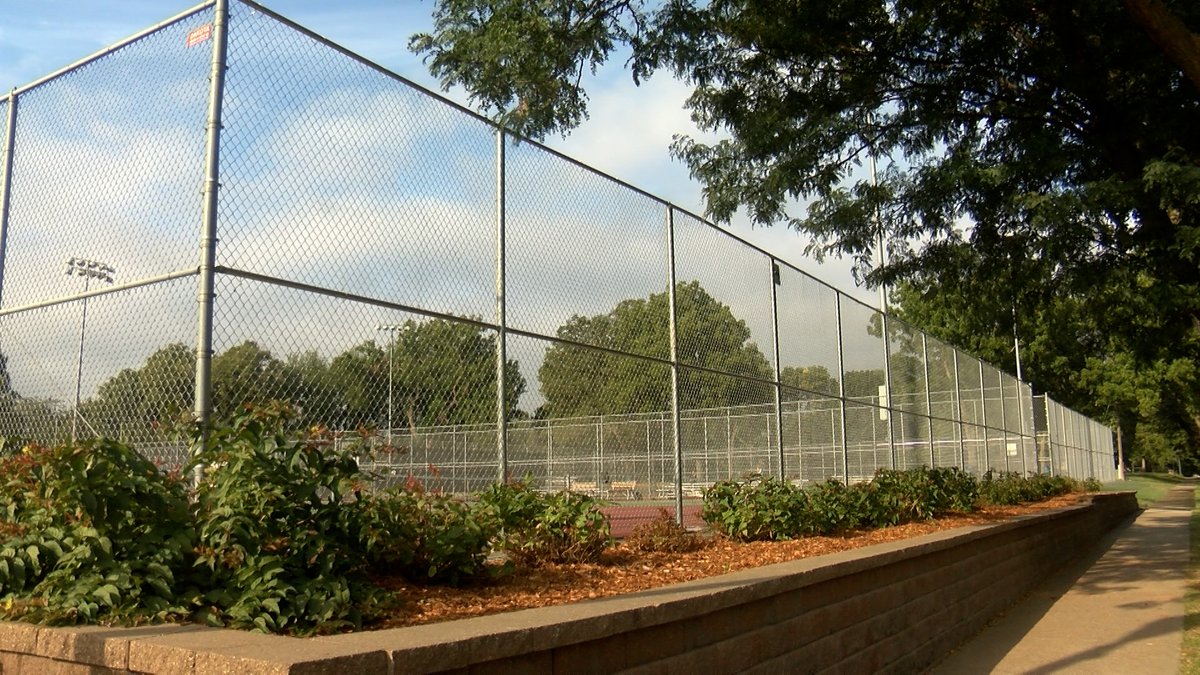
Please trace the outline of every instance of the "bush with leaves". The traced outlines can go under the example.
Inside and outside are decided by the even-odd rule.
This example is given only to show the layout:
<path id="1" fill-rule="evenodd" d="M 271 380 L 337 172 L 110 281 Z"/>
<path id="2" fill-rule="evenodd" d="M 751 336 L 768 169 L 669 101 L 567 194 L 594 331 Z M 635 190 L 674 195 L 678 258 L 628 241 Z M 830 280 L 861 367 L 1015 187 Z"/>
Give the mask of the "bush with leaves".
<path id="1" fill-rule="evenodd" d="M 282 403 L 240 411 L 229 426 L 211 430 L 196 460 L 206 467 L 196 495 L 195 515 L 198 538 L 196 569 L 205 592 L 198 600 L 197 618 L 211 625 L 251 628 L 265 632 L 319 632 L 359 625 L 380 594 L 366 579 L 367 561 L 361 546 L 362 501 L 357 497 L 365 481 L 351 452 L 337 450 L 325 430 L 290 430 L 286 427 L 294 412 Z"/>
<path id="2" fill-rule="evenodd" d="M 871 496 L 868 483 L 858 483 L 847 485 L 837 480 L 831 479 L 811 486 L 805 489 L 811 534 L 829 534 L 846 532 L 861 527 L 868 511 L 868 506 Z"/>
<path id="3" fill-rule="evenodd" d="M 185 574 L 190 567 L 195 534 L 191 524 L 185 487 L 176 476 L 167 475 L 131 448 L 115 441 L 95 440 L 49 448 L 6 441 L 0 451 L 0 595 L 9 616 L 47 623 L 160 621 L 187 613 Z"/>
<path id="4" fill-rule="evenodd" d="M 624 540 L 626 546 L 635 551 L 650 553 L 684 553 L 694 551 L 702 547 L 705 543 L 694 533 L 689 531 L 676 521 L 674 517 L 664 508 L 660 508 L 657 517 L 650 521 L 638 523 Z"/>
<path id="5" fill-rule="evenodd" d="M 1060 476 L 1037 475 L 1026 477 L 1010 472 L 997 472 L 987 471 L 980 484 L 980 500 L 985 503 L 999 505 L 1014 505 L 1027 502 L 1038 501 L 1080 489 L 1079 484 L 1071 478 Z"/>
<path id="6" fill-rule="evenodd" d="M 897 470 L 879 469 L 870 484 L 871 503 L 868 517 L 864 519 L 864 524 L 879 527 L 931 519 L 949 512 L 967 512 L 973 510 L 978 496 L 978 483 L 975 478 L 956 468 L 923 468 L 913 470 Z"/>
<path id="7" fill-rule="evenodd" d="M 862 527 L 881 527 L 930 518 L 950 512 L 967 512 L 973 510 L 979 491 L 978 480 L 955 468 L 921 469 L 903 471 L 880 470 L 871 482 L 847 485 L 835 480 L 826 481 L 803 488 L 776 478 L 756 475 L 744 479 L 718 482 L 705 492 L 702 517 L 719 534 L 742 541 L 790 539 L 813 534 L 834 534 Z"/>
<path id="8" fill-rule="evenodd" d="M 536 491 L 531 481 L 525 480 L 493 485 L 480 495 L 481 506 L 492 510 L 503 528 L 499 543 L 511 561 L 520 566 L 538 566 L 550 563 L 576 563 L 597 561 L 611 541 L 609 522 L 601 510 L 602 503 L 590 496 L 568 491 L 546 494 Z"/>
<path id="9" fill-rule="evenodd" d="M 399 573 L 414 583 L 447 583 L 453 585 L 480 576 L 489 569 L 484 565 L 491 550 L 491 543 L 499 531 L 499 523 L 491 509 L 477 502 L 467 503 L 453 496 L 425 491 L 418 484 L 395 489 L 369 498 L 365 504 L 361 534 L 364 551 L 373 570 L 379 573 Z"/>
<path id="10" fill-rule="evenodd" d="M 743 541 L 789 539 L 801 536 L 811 529 L 808 523 L 807 497 L 799 487 L 770 476 L 765 477 L 755 474 L 743 480 L 730 480 L 718 482 L 706 490 L 703 497 L 702 518 L 717 532 L 727 537 Z"/>

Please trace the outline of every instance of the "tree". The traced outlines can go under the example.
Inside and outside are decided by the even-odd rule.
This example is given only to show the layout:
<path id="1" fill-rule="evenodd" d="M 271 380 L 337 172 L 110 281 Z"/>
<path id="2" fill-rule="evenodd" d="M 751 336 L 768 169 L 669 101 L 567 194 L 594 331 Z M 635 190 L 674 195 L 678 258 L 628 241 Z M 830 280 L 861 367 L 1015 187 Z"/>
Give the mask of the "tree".
<path id="1" fill-rule="evenodd" d="M 1122 285 L 1085 299 L 1055 287 L 1041 261 L 1021 259 L 1019 271 L 1000 284 L 996 274 L 979 274 L 971 268 L 997 263 L 962 245 L 946 261 L 947 275 L 920 275 L 900 285 L 895 292 L 899 314 L 916 323 L 929 326 L 936 335 L 1011 371 L 1015 366 L 1014 335 L 1020 339 L 1023 375 L 1038 391 L 1050 393 L 1056 400 L 1121 430 L 1130 442 L 1130 459 L 1145 457 L 1158 467 L 1175 466 L 1177 460 L 1194 462 L 1192 431 L 1200 425 L 1200 378 L 1195 359 L 1175 354 L 1172 344 L 1154 342 L 1153 337 L 1163 329 L 1146 296 L 1123 291 Z M 1107 329 L 1106 324 L 1123 321 L 1128 327 L 1121 334 Z M 1127 335 L 1140 333 L 1146 338 L 1132 342 Z M 1101 309 L 1106 319 L 1098 318 Z"/>
<path id="2" fill-rule="evenodd" d="M 438 319 L 421 322 L 407 321 L 394 335 L 393 401 L 399 417 L 410 430 L 433 425 L 492 423 L 496 420 L 496 335 L 468 324 Z M 515 417 L 517 401 L 527 386 L 516 361 L 510 360 L 505 363 L 505 414 L 508 419 Z"/>
<path id="3" fill-rule="evenodd" d="M 397 422 L 414 429 L 434 425 L 495 422 L 496 336 L 469 324 L 438 319 L 421 322 L 408 321 L 395 332 L 392 348 L 367 340 L 326 361 L 315 350 L 291 355 L 282 360 L 254 341 L 246 341 L 215 355 L 212 362 L 213 407 L 216 417 L 231 415 L 244 403 L 264 404 L 274 400 L 286 400 L 298 407 L 300 423 L 338 428 L 380 428 L 387 423 L 388 355 L 392 355 L 392 390 Z M 84 415 L 100 434 L 115 438 L 138 439 L 154 427 L 174 421 L 193 408 L 195 356 L 182 343 L 173 343 L 153 352 L 140 367 L 124 369 L 99 387 L 97 395 L 83 404 Z M 516 404 L 526 385 L 515 360 L 506 363 L 506 410 L 510 418 L 517 416 Z"/>
<path id="4" fill-rule="evenodd" d="M 1052 312 L 1035 332 L 1054 342 L 1049 325 L 1064 321 L 1112 338 L 1115 353 L 1129 353 L 1138 372 L 1162 362 L 1177 364 L 1173 372 L 1193 371 L 1200 362 L 1200 128 L 1195 124 L 1200 98 L 1200 5 L 1182 0 L 1130 0 L 1111 2 L 845 0 L 769 3 L 746 0 L 680 0 L 653 5 L 597 0 L 442 0 L 436 5 L 434 30 L 409 42 L 446 86 L 462 85 L 477 103 L 515 130 L 535 137 L 570 130 L 587 115 L 582 76 L 626 45 L 635 82 L 663 67 L 696 86 L 688 104 L 699 127 L 722 137 L 714 143 L 679 137 L 672 148 L 704 185 L 709 214 L 722 221 L 742 207 L 757 223 L 786 223 L 812 236 L 812 253 L 853 256 L 870 284 L 889 283 L 939 275 L 957 284 L 955 260 L 965 247 L 980 255 L 968 285 L 993 291 L 971 321 L 1001 325 L 1012 311 L 1007 285 L 1025 261 L 1041 269 L 1036 281 L 1069 297 L 1066 319 Z M 892 157 L 877 186 L 850 174 L 868 154 Z M 1193 410 L 1180 421 L 1193 448 L 1200 444 L 1200 416 Z M 892 259 L 884 268 L 871 265 L 881 234 Z M 1069 348 L 1062 364 L 1079 365 Z M 793 205 L 811 199 L 802 213 Z"/>
<path id="5" fill-rule="evenodd" d="M 564 341 L 549 348 L 538 375 L 546 403 L 539 416 L 565 416 L 665 411 L 671 408 L 669 369 L 665 366 L 657 366 L 636 357 L 618 355 L 604 350 L 640 354 L 666 360 L 669 356 L 669 299 L 666 291 L 643 299 L 622 300 L 610 313 L 590 317 L 572 316 L 556 333 Z M 681 407 L 698 408 L 762 403 L 772 400 L 770 385 L 757 381 L 774 379 L 770 364 L 753 341 L 748 327 L 725 305 L 712 298 L 696 281 L 676 284 L 677 332 L 679 343 Z M 603 348 L 593 350 L 580 344 Z"/>
<path id="6" fill-rule="evenodd" d="M 830 374 L 825 366 L 816 365 L 803 367 L 792 366 L 783 368 L 780 373 L 781 383 L 784 387 L 782 394 L 782 400 L 787 401 L 816 398 L 822 395 L 835 397 L 839 395 L 840 384 L 838 378 Z"/>
<path id="7" fill-rule="evenodd" d="M 286 367 L 285 363 L 254 341 L 247 340 L 213 357 L 211 369 L 212 375 L 212 413 L 219 418 L 229 418 L 246 402 L 261 404 L 276 400 L 290 400 L 299 390 L 298 377 Z"/>
<path id="8" fill-rule="evenodd" d="M 87 424 L 88 431 L 108 438 L 129 442 L 141 441 L 150 436 L 160 436 L 182 420 L 192 409 L 194 390 L 194 356 L 191 350 L 181 343 L 172 343 L 153 352 L 139 368 L 125 368 L 99 386 L 96 395 L 81 403 L 80 414 Z"/>

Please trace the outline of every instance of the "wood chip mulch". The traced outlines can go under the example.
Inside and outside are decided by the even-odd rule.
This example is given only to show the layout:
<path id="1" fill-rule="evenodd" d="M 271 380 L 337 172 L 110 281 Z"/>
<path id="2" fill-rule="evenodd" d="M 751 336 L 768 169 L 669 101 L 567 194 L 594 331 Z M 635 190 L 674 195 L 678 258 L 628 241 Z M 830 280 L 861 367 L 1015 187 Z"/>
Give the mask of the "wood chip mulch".
<path id="1" fill-rule="evenodd" d="M 740 543 L 721 538 L 707 539 L 699 550 L 688 553 L 640 553 L 620 543 L 605 552 L 600 562 L 592 564 L 553 565 L 544 568 L 519 570 L 504 576 L 459 587 L 415 585 L 396 577 L 375 580 L 400 601 L 384 620 L 371 624 L 370 629 L 390 628 L 438 622 L 530 608 L 562 604 L 639 591 L 760 566 L 826 554 L 965 526 L 989 523 L 1087 501 L 1090 495 L 1068 494 L 1035 504 L 1008 507 L 990 507 L 971 514 L 952 515 L 935 520 L 834 536 L 818 536 L 789 541 Z"/>

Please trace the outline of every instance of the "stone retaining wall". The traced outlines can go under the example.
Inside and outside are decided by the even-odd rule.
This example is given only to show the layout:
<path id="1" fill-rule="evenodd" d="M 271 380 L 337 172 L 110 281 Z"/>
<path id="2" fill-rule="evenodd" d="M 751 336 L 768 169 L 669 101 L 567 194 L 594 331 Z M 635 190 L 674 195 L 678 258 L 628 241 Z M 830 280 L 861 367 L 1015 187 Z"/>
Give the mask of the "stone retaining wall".
<path id="1" fill-rule="evenodd" d="M 47 628 L 17 623 L 0 623 L 0 673 L 96 674 L 107 673 L 160 673 L 164 675 L 290 673 L 572 673 L 665 673 L 918 672 L 966 639 L 1065 562 L 1090 548 L 1109 530 L 1138 510 L 1134 493 L 1097 494 L 1091 503 L 990 525 L 965 528 L 810 559 L 778 564 L 629 595 L 424 626 L 305 639 L 188 626 Z"/>

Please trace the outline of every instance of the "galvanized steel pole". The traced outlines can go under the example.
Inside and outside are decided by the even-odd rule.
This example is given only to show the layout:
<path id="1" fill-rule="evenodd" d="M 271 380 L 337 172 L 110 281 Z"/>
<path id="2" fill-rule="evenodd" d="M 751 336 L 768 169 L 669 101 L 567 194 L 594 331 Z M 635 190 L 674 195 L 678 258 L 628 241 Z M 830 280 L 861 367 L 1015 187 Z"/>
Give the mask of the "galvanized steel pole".
<path id="1" fill-rule="evenodd" d="M 983 433 L 984 472 L 991 471 L 991 467 L 989 446 L 989 429 L 987 424 L 986 399 L 986 386 L 984 376 L 984 367 L 982 361 L 978 361 L 979 367 L 979 378 L 981 390 L 980 415 L 980 422 Z"/>
<path id="2" fill-rule="evenodd" d="M 1011 471 L 1009 460 L 1008 441 L 1009 431 L 1006 414 L 1004 382 L 1002 374 L 999 378 L 1000 390 L 1000 413 L 1001 417 L 1000 422 L 1003 434 L 1005 471 L 1007 472 Z"/>
<path id="3" fill-rule="evenodd" d="M 677 323 L 676 270 L 675 247 L 674 207 L 668 204 L 667 209 L 668 275 L 668 303 L 669 355 L 671 371 L 671 405 L 673 432 L 673 450 L 675 462 L 675 468 L 673 476 L 676 514 L 676 522 L 682 525 L 683 519 L 681 422 L 680 424 L 679 368 Z"/>
<path id="4" fill-rule="evenodd" d="M 1025 404 L 1024 406 L 1025 399 L 1022 395 L 1022 390 L 1023 384 L 1018 377 L 1016 385 L 1017 391 L 1017 400 L 1020 422 L 1021 445 L 1020 447 L 1023 473 L 1029 476 L 1028 458 L 1025 450 L 1026 442 L 1029 437 L 1028 429 L 1026 425 Z"/>
<path id="5" fill-rule="evenodd" d="M 507 338 L 505 285 L 506 281 L 506 135 L 502 127 L 496 130 L 496 216 L 497 220 L 496 239 L 496 320 L 498 332 L 496 354 L 496 391 L 497 401 L 496 412 L 498 464 L 498 481 L 503 484 L 508 478 L 506 376 Z"/>
<path id="6" fill-rule="evenodd" d="M 779 316 L 777 287 L 781 284 L 781 271 L 775 259 L 771 257 L 770 261 L 772 282 L 771 287 L 772 323 L 773 356 L 774 362 L 774 396 L 775 430 L 778 449 L 778 477 L 781 481 L 785 479 L 785 455 L 782 434 L 783 429 L 782 414 L 782 400 L 779 331 Z"/>
<path id="7" fill-rule="evenodd" d="M 842 321 L 841 304 L 841 292 L 835 292 L 835 312 L 837 332 L 837 358 L 839 375 L 838 379 L 839 387 L 841 447 L 845 482 L 850 484 L 850 476 L 847 433 L 845 370 Z"/>
<path id="8" fill-rule="evenodd" d="M 959 468 L 965 472 L 966 471 L 965 450 L 965 427 L 963 419 L 961 400 L 961 387 L 959 371 L 958 349 L 954 348 L 952 352 L 953 356 L 954 378 L 954 396 L 955 414 L 958 424 Z"/>
<path id="9" fill-rule="evenodd" d="M 890 359 L 891 353 L 888 320 L 888 315 L 880 311 L 881 325 L 881 333 L 883 337 L 885 361 L 884 378 L 884 390 L 886 397 L 886 406 L 882 406 L 883 402 L 881 400 L 881 411 L 885 411 L 887 421 L 888 443 L 891 459 L 891 469 L 896 470 L 898 466 L 895 442 L 895 428 L 893 424 L 893 394 L 891 386 L 891 378 Z"/>
<path id="10" fill-rule="evenodd" d="M 203 192 L 202 231 L 200 243 L 200 259 L 198 272 L 196 357 L 194 417 L 201 435 L 201 448 L 207 436 L 211 413 L 211 371 L 214 310 L 218 210 L 220 138 L 227 52 L 228 0 L 216 0 L 214 11 L 213 43 L 207 118 L 205 173 Z M 195 470 L 194 480 L 198 483 L 202 477 L 203 467 L 198 465 Z"/>
<path id="11" fill-rule="evenodd" d="M 930 466 L 935 468 L 936 464 L 935 442 L 932 415 L 931 392 L 929 380 L 929 369 L 927 343 L 927 337 L 922 331 L 922 355 L 924 367 L 924 373 L 928 435 L 930 447 Z"/>
<path id="12" fill-rule="evenodd" d="M 13 151 L 15 136 L 16 113 L 18 97 L 14 89 L 8 96 L 8 103 L 6 111 L 5 136 L 0 171 L 0 307 L 2 303 L 4 284 L 4 273 L 7 248 L 7 237 L 9 221 L 13 159 Z"/>
<path id="13" fill-rule="evenodd" d="M 12 150 L 14 139 L 17 134 L 17 91 L 13 90 L 8 93 L 8 105 L 5 123 L 4 159 L 0 160 L 0 306 L 4 305 L 4 262 L 8 252 L 8 206 L 12 193 Z"/>

